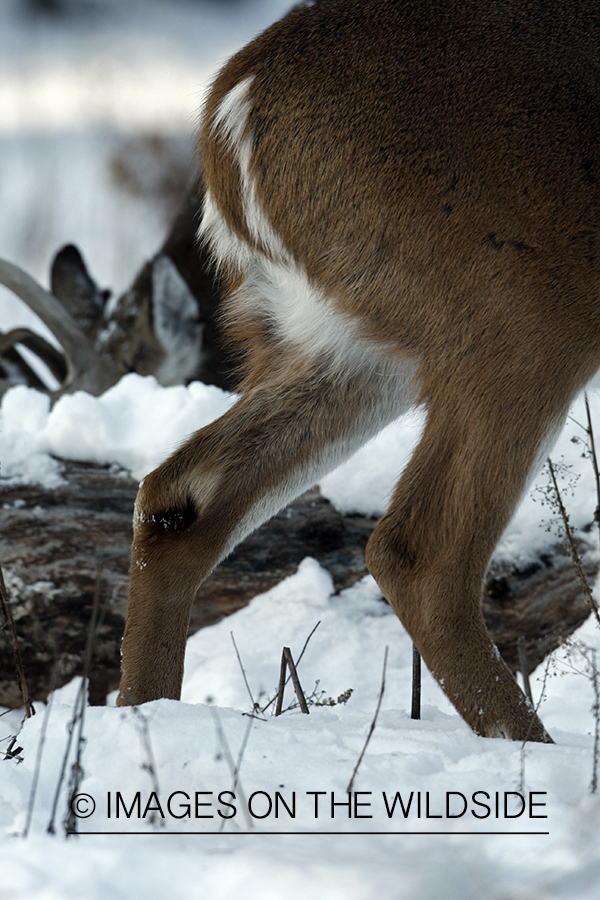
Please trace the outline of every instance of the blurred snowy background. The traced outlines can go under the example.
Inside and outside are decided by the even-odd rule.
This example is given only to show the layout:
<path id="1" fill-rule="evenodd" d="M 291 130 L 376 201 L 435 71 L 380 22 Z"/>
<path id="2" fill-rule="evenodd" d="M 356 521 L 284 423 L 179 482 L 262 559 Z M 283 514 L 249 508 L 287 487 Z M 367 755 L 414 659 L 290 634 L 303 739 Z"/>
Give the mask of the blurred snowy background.
<path id="1" fill-rule="evenodd" d="M 200 104 L 211 76 L 232 52 L 289 9 L 289 0 L 33 0 L 2 0 L 0 7 L 0 256 L 20 265 L 47 286 L 51 256 L 64 243 L 77 242 L 98 282 L 118 293 L 126 287 L 143 261 L 157 249 L 185 184 L 186 169 L 192 175 L 195 130 Z M 0 287 L 0 319 L 2 330 L 33 322 L 30 312 Z"/>

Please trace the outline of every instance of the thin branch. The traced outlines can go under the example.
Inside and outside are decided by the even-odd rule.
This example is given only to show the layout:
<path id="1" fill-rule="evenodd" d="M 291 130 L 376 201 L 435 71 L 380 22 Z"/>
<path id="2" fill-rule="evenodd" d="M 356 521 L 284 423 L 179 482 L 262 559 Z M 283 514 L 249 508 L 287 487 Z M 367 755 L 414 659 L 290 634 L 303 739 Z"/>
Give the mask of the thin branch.
<path id="1" fill-rule="evenodd" d="M 277 701 L 275 713 L 276 717 L 282 714 L 282 710 L 283 700 L 286 682 L 287 660 L 284 652 L 282 654 L 281 659 L 279 684 L 277 694 Z"/>
<path id="2" fill-rule="evenodd" d="M 523 793 L 525 786 L 525 769 L 526 747 L 528 740 L 529 732 L 533 723 L 533 717 L 529 725 L 528 734 L 522 742 L 520 750 L 520 781 L 518 790 Z M 545 697 L 546 687 L 550 666 L 552 659 L 552 655 L 549 655 L 546 661 L 539 700 L 534 708 L 536 714 L 538 714 L 541 705 Z"/>
<path id="3" fill-rule="evenodd" d="M 47 828 L 49 834 L 55 834 L 55 821 L 60 794 L 64 780 L 74 732 L 79 722 L 76 758 L 73 764 L 67 793 L 68 799 L 67 813 L 63 822 L 67 834 L 76 832 L 76 821 L 71 809 L 71 802 L 77 791 L 82 772 L 80 762 L 83 745 L 83 725 L 89 677 L 88 677 L 94 642 L 96 633 L 102 568 L 98 565 L 96 577 L 96 585 L 84 656 L 82 680 L 76 698 L 71 719 L 68 726 L 68 737 L 55 792 L 51 813 Z"/>
<path id="4" fill-rule="evenodd" d="M 247 690 L 251 700 L 253 710 L 256 710 L 258 706 L 253 697 L 252 692 L 249 685 L 244 667 L 241 658 L 240 654 L 237 647 L 233 632 L 230 632 L 231 639 L 233 643 L 244 681 Z"/>
<path id="5" fill-rule="evenodd" d="M 421 656 L 415 644 L 413 642 L 412 678 L 411 719 L 420 720 L 421 716 Z"/>
<path id="6" fill-rule="evenodd" d="M 27 838 L 32 818 L 43 752 L 52 703 L 54 690 L 56 685 L 58 668 L 58 660 L 55 660 L 52 670 L 50 682 L 50 691 L 48 696 L 37 749 L 34 772 L 30 791 L 25 825 L 22 836 Z"/>
<path id="7" fill-rule="evenodd" d="M 239 776 L 240 771 L 247 744 L 252 726 L 252 722 L 250 719 L 247 723 L 235 766 L 232 772 L 232 781 L 231 792 L 235 795 L 239 788 L 243 797 Z M 222 818 L 219 831 L 223 831 L 228 820 L 226 818 Z M 222 730 L 223 739 L 225 738 L 224 731 Z"/>
<path id="8" fill-rule="evenodd" d="M 234 784 L 236 784 L 239 793 L 242 800 L 242 808 L 246 817 L 249 827 L 254 828 L 253 823 L 247 812 L 248 808 L 244 793 L 239 777 L 239 769 L 241 765 L 241 759 L 238 754 L 238 765 L 234 763 L 227 739 L 216 707 L 210 706 L 211 714 L 212 714 L 221 749 L 230 769 Z M 243 742 L 244 750 L 247 739 L 245 735 Z M 247 734 L 252 723 L 248 722 Z"/>
<path id="9" fill-rule="evenodd" d="M 591 653 L 592 660 L 591 663 L 592 674 L 591 676 L 594 694 L 594 703 L 593 708 L 595 724 L 593 756 L 593 767 L 592 778 L 590 788 L 591 793 L 596 793 L 598 782 L 598 764 L 600 745 L 600 725 L 599 721 L 600 715 L 600 691 L 598 681 L 598 671 L 596 665 L 596 650 L 592 648 Z"/>
<path id="10" fill-rule="evenodd" d="M 80 691 L 78 691 L 72 716 L 67 728 L 68 736 L 66 745 L 62 760 L 61 767 L 56 787 L 49 821 L 46 829 L 48 834 L 56 834 L 55 822 L 60 794 L 64 780 L 68 760 L 70 753 L 71 745 L 75 724 L 79 716 L 79 705 Z"/>
<path id="11" fill-rule="evenodd" d="M 597 603 L 593 597 L 583 569 L 570 524 L 568 515 L 564 506 L 558 486 L 553 464 L 550 458 L 548 458 L 548 464 L 559 507 L 560 513 L 562 518 L 571 555 L 575 565 L 581 582 L 597 622 L 600 624 L 600 614 Z"/>
<path id="12" fill-rule="evenodd" d="M 17 634 L 1 566 L 0 564 L 0 598 L 2 607 L 10 633 L 12 642 L 17 677 L 26 713 L 26 717 L 28 718 L 35 714 L 35 710 L 30 700 L 19 648 Z"/>
<path id="13" fill-rule="evenodd" d="M 517 645 L 520 669 L 523 681 L 525 693 L 531 704 L 533 707 L 534 704 L 529 676 L 529 673 L 526 654 L 525 639 L 523 635 L 520 635 L 517 641 Z"/>
<path id="14" fill-rule="evenodd" d="M 587 431 L 590 443 L 590 453 L 596 482 L 597 500 L 597 506 L 594 515 L 594 520 L 600 530 L 600 475 L 595 445 L 594 434 L 591 420 L 591 416 L 587 392 L 585 392 L 584 397 L 588 423 Z"/>
<path id="15" fill-rule="evenodd" d="M 320 619 L 315 625 L 311 631 L 306 639 L 303 647 L 300 653 L 296 662 L 296 667 L 298 667 L 310 640 L 317 629 L 321 623 Z"/>
<path id="16" fill-rule="evenodd" d="M 315 625 L 307 637 L 296 662 L 296 668 L 298 668 L 305 651 L 311 638 L 321 623 L 320 619 Z M 263 713 L 276 701 L 279 695 L 279 690 L 260 711 Z M 285 682 L 286 687 L 291 678 L 291 672 L 290 674 Z"/>
<path id="17" fill-rule="evenodd" d="M 387 645 L 385 650 L 381 685 L 379 697 L 377 705 L 371 725 L 364 745 L 351 777 L 350 781 L 347 788 L 347 791 L 350 795 L 354 781 L 367 748 L 374 731 L 379 713 L 385 689 L 385 682 L 388 652 L 389 649 Z"/>
<path id="18" fill-rule="evenodd" d="M 150 736 L 148 722 L 138 706 L 133 706 L 132 711 L 139 723 L 142 743 L 146 754 L 147 762 L 142 764 L 142 768 L 149 773 L 151 779 L 153 790 L 157 798 L 160 791 L 155 761 Z M 156 814 L 156 810 L 152 810 L 149 819 L 150 824 L 154 826 L 158 820 L 160 827 L 164 827 L 164 822 L 162 818 L 159 820 Z"/>
<path id="19" fill-rule="evenodd" d="M 276 716 L 280 715 L 282 710 L 283 697 L 286 683 L 285 678 L 286 667 L 289 669 L 290 675 L 294 688 L 302 713 L 309 714 L 309 710 L 303 690 L 301 686 L 290 648 L 283 647 L 280 675 L 280 681 L 277 700 Z"/>
<path id="20" fill-rule="evenodd" d="M 66 835 L 77 833 L 77 818 L 73 811 L 73 800 L 79 791 L 80 784 L 83 777 L 83 769 L 81 763 L 85 741 L 83 733 L 87 693 L 89 682 L 89 675 L 97 628 L 101 591 L 102 567 L 99 563 L 96 573 L 96 580 L 91 618 L 89 623 L 86 646 L 84 657 L 83 676 L 78 699 L 80 711 L 75 760 L 71 768 L 71 775 L 67 795 L 67 811 L 63 821 Z"/>

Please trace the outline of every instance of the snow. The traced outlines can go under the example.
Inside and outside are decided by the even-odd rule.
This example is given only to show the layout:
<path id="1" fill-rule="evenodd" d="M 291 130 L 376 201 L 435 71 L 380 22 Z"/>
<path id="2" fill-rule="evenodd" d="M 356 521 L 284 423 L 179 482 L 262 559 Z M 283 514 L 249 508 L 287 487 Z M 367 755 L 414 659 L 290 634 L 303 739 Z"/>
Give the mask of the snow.
<path id="1" fill-rule="evenodd" d="M 296 573 L 231 617 L 192 636 L 188 645 L 182 703 L 162 699 L 138 709 L 85 708 L 79 792 L 95 799 L 95 812 L 76 821 L 80 836 L 65 838 L 66 785 L 59 792 L 54 836 L 47 834 L 80 681 L 63 687 L 22 726 L 18 710 L 0 718 L 0 749 L 16 734 L 22 760 L 3 760 L 0 779 L 0 900 L 111 900 L 122 897 L 278 900 L 282 897 L 338 900 L 488 900 L 593 900 L 600 886 L 600 799 L 590 789 L 594 768 L 594 690 L 589 665 L 592 650 L 600 651 L 600 632 L 592 620 L 532 678 L 535 696 L 555 745 L 527 745 L 475 737 L 424 671 L 422 720 L 409 719 L 412 647 L 370 576 L 336 597 L 328 573 L 307 558 Z M 82 244 L 102 284 L 123 288 L 141 261 L 158 246 L 165 223 L 142 202 L 125 200 L 106 179 L 106 158 L 117 134 L 142 128 L 185 133 L 194 117 L 204 82 L 227 54 L 287 8 L 287 2 L 97 1 L 110 14 L 71 19 L 69 24 L 27 23 L 14 0 L 0 10 L 0 207 L 0 252 L 42 279 L 53 249 L 74 237 Z M 2 483 L 59 485 L 63 458 L 121 466 L 141 478 L 190 433 L 223 413 L 236 398 L 205 384 L 163 388 L 153 379 L 130 374 L 98 399 L 82 393 L 62 398 L 51 410 L 45 396 L 20 386 L 6 393 L 0 412 Z M 418 410 L 390 426 L 320 485 L 338 509 L 380 515 L 420 435 L 424 418 Z M 573 526 L 595 547 L 598 539 L 589 529 L 597 502 L 591 462 L 582 456 L 584 405 L 578 400 L 551 456 L 571 467 L 561 483 Z M 556 542 L 555 511 L 545 500 L 546 473 L 536 477 L 500 543 L 500 558 L 525 562 L 537 547 Z M 346 702 L 311 707 L 308 717 L 294 708 L 279 716 L 248 717 L 252 705 L 232 640 L 233 633 L 253 699 L 263 705 L 276 693 L 283 645 L 297 658 L 316 623 L 298 670 L 305 692 L 327 701 L 353 690 Z M 389 648 L 381 713 L 355 780 L 349 818 L 346 789 L 366 739 L 379 698 L 385 647 Z M 2 328 L 31 321 L 23 307 L 5 292 L 0 298 Z M 31 823 L 27 813 L 41 747 L 41 759 Z M 592 418 L 600 423 L 600 399 L 591 394 Z M 228 758 L 241 761 L 236 784 Z M 505 793 L 509 793 L 508 817 L 502 814 Z M 518 793 L 528 804 L 519 817 Z M 71 776 L 72 747 L 64 779 Z"/>
<path id="2" fill-rule="evenodd" d="M 154 378 L 128 374 L 98 399 L 81 391 L 62 397 L 51 409 L 47 396 L 22 386 L 11 388 L 3 399 L 0 415 L 2 442 L 0 454 L 2 478 L 8 483 L 38 481 L 51 488 L 61 482 L 60 467 L 55 457 L 101 464 L 116 463 L 140 479 L 157 465 L 191 433 L 224 412 L 235 398 L 215 387 L 196 382 L 187 386 L 161 387 Z M 46 477 L 41 469 L 46 455 Z"/>
<path id="3" fill-rule="evenodd" d="M 450 707 L 429 675 L 424 672 L 422 720 L 409 719 L 411 646 L 398 621 L 383 601 L 370 577 L 336 597 L 328 574 L 308 558 L 296 573 L 233 616 L 194 635 L 189 644 L 182 702 L 158 700 L 137 711 L 103 707 L 86 708 L 79 807 L 84 814 L 94 798 L 95 812 L 77 822 L 81 837 L 60 837 L 66 806 L 64 786 L 59 796 L 55 838 L 45 834 L 58 782 L 78 681 L 54 693 L 48 721 L 34 810 L 27 839 L 22 837 L 44 715 L 43 704 L 18 735 L 24 762 L 4 762 L 0 807 L 0 826 L 5 836 L 0 852 L 0 898 L 104 898 L 126 896 L 228 898 L 243 890 L 243 897 L 388 898 L 540 897 L 593 898 L 600 872 L 597 844 L 600 803 L 589 791 L 593 759 L 593 689 L 589 678 L 572 670 L 564 651 L 553 662 L 541 713 L 557 744 L 522 747 L 516 743 L 477 738 Z M 317 685 L 328 698 L 355 689 L 345 705 L 311 707 L 308 716 L 293 710 L 280 717 L 250 718 L 251 704 L 231 638 L 232 631 L 255 702 L 263 703 L 275 693 L 282 645 L 290 646 L 295 659 L 318 621 L 298 670 L 307 695 Z M 377 725 L 357 775 L 349 818 L 346 790 L 370 726 L 380 691 L 384 646 L 389 646 L 385 691 Z M 578 639 L 599 648 L 598 630 L 588 622 Z M 246 743 L 235 786 L 225 747 L 234 761 Z M 537 699 L 543 673 L 533 680 Z M 509 818 L 502 813 L 506 792 Z"/>

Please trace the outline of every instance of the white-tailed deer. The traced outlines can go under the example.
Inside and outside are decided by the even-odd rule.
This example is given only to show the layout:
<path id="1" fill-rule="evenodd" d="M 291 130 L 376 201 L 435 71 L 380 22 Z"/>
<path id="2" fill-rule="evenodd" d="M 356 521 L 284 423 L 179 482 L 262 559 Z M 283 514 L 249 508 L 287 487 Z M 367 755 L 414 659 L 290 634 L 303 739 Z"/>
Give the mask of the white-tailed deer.
<path id="1" fill-rule="evenodd" d="M 600 3 L 569 0 L 334 0 L 292 13 L 232 58 L 218 76 L 206 103 L 200 142 L 207 190 L 202 230 L 232 286 L 226 312 L 231 334 L 246 349 L 248 366 L 239 401 L 227 414 L 196 434 L 141 484 L 135 508 L 129 608 L 124 642 L 120 705 L 180 695 L 188 614 L 199 584 L 245 535 L 416 402 L 429 409 L 424 435 L 367 547 L 368 566 L 445 693 L 477 734 L 544 741 L 551 740 L 486 633 L 480 609 L 481 586 L 490 557 L 534 469 L 544 457 L 575 396 L 600 366 Z"/>
<path id="2" fill-rule="evenodd" d="M 38 334 L 24 327 L 0 332 L 0 396 L 16 383 L 26 383 L 56 399 L 64 393 L 82 389 L 96 395 L 106 390 L 128 372 L 154 376 L 161 384 L 170 385 L 197 379 L 224 387 L 232 387 L 229 372 L 231 367 L 215 329 L 215 311 L 219 303 L 219 292 L 212 272 L 207 270 L 207 252 L 198 253 L 197 230 L 201 183 L 187 195 L 159 251 L 144 264 L 128 289 L 115 300 L 107 303 L 110 291 L 100 289 L 90 275 L 78 247 L 66 245 L 55 255 L 50 272 L 51 292 L 47 291 L 18 266 L 0 258 L 0 284 L 8 287 L 36 313 L 53 333 L 61 349 L 56 348 Z M 19 352 L 19 345 L 27 347 L 45 364 L 59 384 L 56 390 L 50 390 Z"/>

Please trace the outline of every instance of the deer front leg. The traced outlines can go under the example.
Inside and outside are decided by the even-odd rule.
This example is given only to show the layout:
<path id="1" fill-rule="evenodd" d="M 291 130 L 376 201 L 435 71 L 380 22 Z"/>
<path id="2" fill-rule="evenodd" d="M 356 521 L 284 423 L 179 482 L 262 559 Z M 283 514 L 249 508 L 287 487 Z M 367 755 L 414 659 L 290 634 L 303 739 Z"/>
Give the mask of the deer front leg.
<path id="1" fill-rule="evenodd" d="M 464 411 L 431 409 L 424 436 L 398 485 L 389 510 L 375 529 L 367 548 L 368 567 L 414 641 L 425 662 L 456 709 L 476 733 L 484 736 L 550 742 L 550 737 L 488 635 L 481 611 L 482 586 L 490 556 L 518 500 L 546 430 L 541 425 L 535 434 L 523 434 L 527 426 L 513 429 L 500 409 L 489 410 L 485 415 L 475 402 Z"/>
<path id="2" fill-rule="evenodd" d="M 295 378 L 271 378 L 246 393 L 223 417 L 200 431 L 142 483 L 136 500 L 128 611 L 122 651 L 122 674 L 118 705 L 137 704 L 162 697 L 179 698 L 189 617 L 199 586 L 223 557 L 242 539 L 353 452 L 376 431 L 407 408 L 413 398 L 402 372 L 377 384 L 377 392 L 360 374 L 346 378 L 298 362 Z"/>

